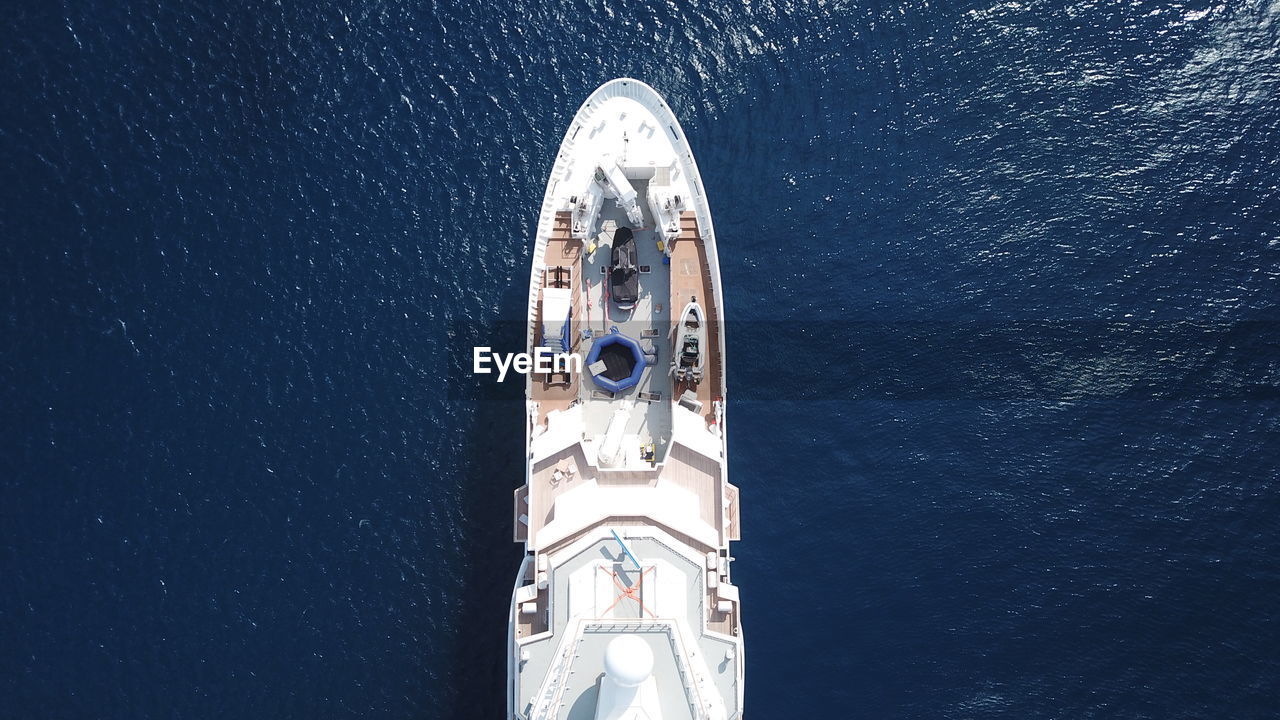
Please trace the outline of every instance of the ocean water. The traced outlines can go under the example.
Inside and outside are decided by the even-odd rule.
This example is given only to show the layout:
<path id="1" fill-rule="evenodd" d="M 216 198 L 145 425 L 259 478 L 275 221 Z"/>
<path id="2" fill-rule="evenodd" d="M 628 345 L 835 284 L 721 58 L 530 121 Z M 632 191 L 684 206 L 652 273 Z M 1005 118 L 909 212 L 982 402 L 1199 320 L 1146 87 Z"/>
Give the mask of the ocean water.
<path id="1" fill-rule="evenodd" d="M 520 552 L 511 538 L 511 490 L 521 483 L 521 390 L 470 377 L 470 346 L 518 347 L 535 215 L 557 145 L 577 105 L 600 83 L 623 74 L 648 81 L 676 108 L 699 161 L 719 234 L 728 323 L 730 480 L 742 488 L 744 539 L 735 549 L 747 634 L 748 718 L 1270 718 L 1280 713 L 1280 339 L 1280 2 L 1266 1 L 904 2 L 433 3 L 19 2 L 2 13 L 0 98 L 0 718 L 502 718 L 506 604 Z"/>

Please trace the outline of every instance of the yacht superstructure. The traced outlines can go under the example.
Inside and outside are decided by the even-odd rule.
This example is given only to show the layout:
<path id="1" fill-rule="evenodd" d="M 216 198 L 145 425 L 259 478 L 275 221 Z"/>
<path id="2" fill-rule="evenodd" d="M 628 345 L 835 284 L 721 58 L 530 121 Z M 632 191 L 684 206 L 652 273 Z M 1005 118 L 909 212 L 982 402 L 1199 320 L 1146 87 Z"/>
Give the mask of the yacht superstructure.
<path id="1" fill-rule="evenodd" d="M 728 483 L 726 469 L 723 303 L 714 231 L 698 169 L 674 113 L 652 87 L 632 79 L 617 79 L 597 88 L 573 117 L 551 172 L 537 227 L 528 310 L 528 350 L 568 351 L 584 357 L 582 370 L 527 376 L 526 479 L 514 497 L 515 540 L 527 550 L 513 590 L 510 614 L 508 717 L 521 720 L 729 720 L 742 717 L 743 651 L 738 588 L 730 580 L 730 542 L 740 538 L 738 488 Z"/>

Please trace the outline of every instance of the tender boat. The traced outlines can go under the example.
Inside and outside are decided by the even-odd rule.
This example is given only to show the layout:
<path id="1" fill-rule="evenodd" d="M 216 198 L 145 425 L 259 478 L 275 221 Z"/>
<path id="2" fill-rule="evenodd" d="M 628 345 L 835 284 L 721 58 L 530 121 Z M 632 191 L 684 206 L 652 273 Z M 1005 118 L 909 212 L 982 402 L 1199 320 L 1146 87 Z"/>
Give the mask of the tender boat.
<path id="1" fill-rule="evenodd" d="M 552 167 L 537 225 L 527 315 L 527 347 L 565 348 L 582 359 L 582 367 L 554 375 L 533 374 L 527 377 L 525 478 L 514 494 L 514 538 L 526 551 L 514 583 L 510 604 L 507 701 L 510 720 L 731 720 L 743 716 L 744 670 L 741 594 L 732 579 L 731 543 L 740 538 L 739 492 L 727 477 L 724 307 L 714 227 L 698 168 L 675 113 L 657 92 L 638 80 L 618 78 L 595 90 L 572 118 Z"/>
<path id="2" fill-rule="evenodd" d="M 679 316 L 679 320 L 673 329 L 674 342 L 673 347 L 672 372 L 677 381 L 686 382 L 696 386 L 703 379 L 703 371 L 706 355 L 706 318 L 695 297 L 684 307 Z"/>

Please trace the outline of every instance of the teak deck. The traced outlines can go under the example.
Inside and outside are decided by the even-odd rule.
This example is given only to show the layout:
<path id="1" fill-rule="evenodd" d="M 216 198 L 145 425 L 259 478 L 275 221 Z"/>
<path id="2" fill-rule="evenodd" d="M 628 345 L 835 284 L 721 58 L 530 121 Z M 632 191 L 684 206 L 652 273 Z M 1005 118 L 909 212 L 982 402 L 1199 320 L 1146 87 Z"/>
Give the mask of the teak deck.
<path id="1" fill-rule="evenodd" d="M 681 232 L 671 246 L 670 267 L 670 308 L 673 318 L 693 297 L 705 309 L 708 323 L 708 352 L 703 381 L 694 386 L 687 382 L 674 383 L 673 397 L 678 400 L 685 390 L 694 389 L 702 407 L 702 414 L 708 425 L 715 421 L 713 401 L 723 396 L 720 351 L 720 323 L 705 245 L 694 213 L 686 211 L 681 216 Z M 572 344 L 571 351 L 578 352 L 582 349 L 581 329 L 585 328 L 581 287 L 582 279 L 582 241 L 571 238 L 571 215 L 567 212 L 558 212 L 545 250 L 544 263 L 547 267 L 564 266 L 570 268 L 573 297 L 571 328 Z M 539 403 L 540 422 L 545 425 L 548 414 L 554 410 L 567 410 L 579 397 L 582 378 L 575 374 L 567 385 L 555 384 L 540 376 L 534 377 L 532 399 Z M 535 332 L 539 332 L 542 325 L 542 304 L 539 298 Z M 544 270 L 542 287 L 546 287 L 549 281 Z"/>
<path id="2" fill-rule="evenodd" d="M 573 298 L 570 331 L 572 339 L 571 352 L 578 352 L 582 349 L 581 331 L 583 324 L 581 282 L 582 273 L 581 242 L 571 237 L 571 215 L 567 212 L 556 213 L 552 235 L 548 240 L 543 261 L 547 267 L 563 266 L 571 269 L 570 286 Z M 546 425 L 548 413 L 554 410 L 567 410 L 578 398 L 582 378 L 575 372 L 567 384 L 554 384 L 549 377 L 534 376 L 532 384 L 532 399 L 539 403 L 540 424 Z M 537 304 L 536 332 L 541 332 L 543 320 L 541 296 Z M 548 273 L 544 268 L 541 288 L 547 287 L 549 282 Z"/>
<path id="3" fill-rule="evenodd" d="M 703 380 L 695 386 L 687 382 L 677 382 L 672 392 L 677 399 L 688 389 L 694 389 L 702 406 L 702 413 L 708 424 L 714 422 L 713 401 L 722 397 L 722 387 L 720 348 L 720 323 L 705 246 L 694 212 L 682 212 L 680 233 L 671 246 L 671 307 L 673 319 L 694 296 L 706 312 L 708 327 L 707 343 L 709 354 L 706 360 Z"/>

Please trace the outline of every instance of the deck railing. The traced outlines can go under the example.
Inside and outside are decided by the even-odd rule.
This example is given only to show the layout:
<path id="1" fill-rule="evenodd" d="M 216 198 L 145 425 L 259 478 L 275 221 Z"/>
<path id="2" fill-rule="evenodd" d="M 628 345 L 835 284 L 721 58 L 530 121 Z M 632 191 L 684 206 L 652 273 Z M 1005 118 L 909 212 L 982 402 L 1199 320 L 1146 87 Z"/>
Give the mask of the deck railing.
<path id="1" fill-rule="evenodd" d="M 554 720 L 561 704 L 566 685 L 567 670 L 579 641 L 579 634 L 571 628 L 566 632 L 564 644 L 546 673 L 547 680 L 539 696 L 535 701 L 529 715 L 530 720 Z"/>

